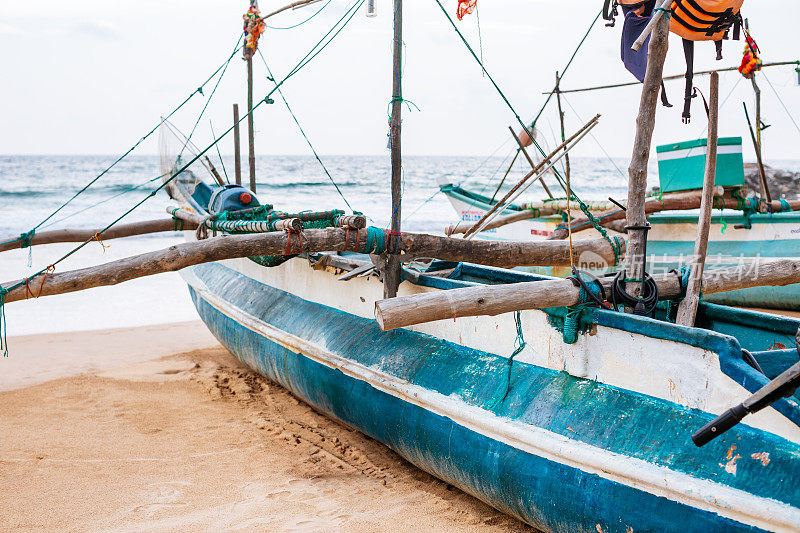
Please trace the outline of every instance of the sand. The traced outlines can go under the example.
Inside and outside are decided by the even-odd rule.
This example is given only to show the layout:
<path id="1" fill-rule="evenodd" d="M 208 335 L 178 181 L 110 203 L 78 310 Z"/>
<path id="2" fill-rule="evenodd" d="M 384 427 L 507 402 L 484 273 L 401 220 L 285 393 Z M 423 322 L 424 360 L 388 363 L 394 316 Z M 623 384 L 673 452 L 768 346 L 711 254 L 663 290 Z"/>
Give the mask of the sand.
<path id="1" fill-rule="evenodd" d="M 0 521 L 4 529 L 26 529 L 160 531 L 211 530 L 275 531 L 531 531 L 528 527 L 410 465 L 386 447 L 319 414 L 281 388 L 242 366 L 197 323 L 110 331 L 47 335 L 12 339 L 12 357 L 0 361 L 4 368 L 0 403 Z M 44 381 L 68 370 L 74 375 Z"/>

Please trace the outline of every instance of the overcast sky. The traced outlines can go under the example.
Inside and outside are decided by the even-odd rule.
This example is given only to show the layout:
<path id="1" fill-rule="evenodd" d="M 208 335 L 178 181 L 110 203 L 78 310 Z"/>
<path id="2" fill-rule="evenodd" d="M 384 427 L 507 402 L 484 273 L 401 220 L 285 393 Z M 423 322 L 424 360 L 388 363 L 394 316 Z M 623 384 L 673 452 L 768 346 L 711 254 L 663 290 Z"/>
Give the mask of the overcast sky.
<path id="1" fill-rule="evenodd" d="M 225 60 L 239 35 L 247 1 L 84 0 L 27 2 L 0 0 L 0 115 L 0 154 L 118 154 L 125 151 Z M 513 117 L 463 46 L 433 0 L 405 1 L 405 94 L 421 111 L 404 112 L 404 152 L 408 154 L 487 155 L 506 142 Z M 386 154 L 387 105 L 391 95 L 391 1 L 377 0 L 379 16 L 373 19 L 359 13 L 331 46 L 284 86 L 285 94 L 318 150 L 326 154 Z M 602 4 L 602 0 L 479 0 L 483 53 L 487 67 L 525 120 L 531 119 L 545 99 L 541 93 L 552 88 L 555 70 L 562 68 Z M 603 115 L 595 136 L 610 155 L 630 157 L 640 88 L 573 94 L 566 99 L 567 127 L 572 132 L 597 112 Z M 743 7 L 766 62 L 800 59 L 796 1 L 748 0 Z M 598 23 L 563 81 L 563 89 L 631 80 L 618 58 L 621 22 L 613 29 Z M 334 0 L 317 18 L 294 30 L 268 30 L 260 46 L 277 77 L 286 73 L 350 6 L 351 0 Z M 258 154 L 302 154 L 308 151 L 280 100 L 256 112 Z M 764 133 L 766 159 L 799 159 L 800 135 L 762 75 L 764 121 L 773 126 Z M 676 107 L 659 111 L 655 140 L 658 144 L 701 137 L 705 128 L 702 103 L 696 103 L 693 123 L 686 127 L 680 120 L 683 82 L 668 82 L 668 95 Z M 207 113 L 218 133 L 231 124 L 231 103 L 245 104 L 245 62 L 235 57 Z M 753 102 L 751 87 L 735 73 L 723 74 L 721 92 L 728 100 L 721 112 L 721 136 L 745 136 L 742 101 Z M 766 75 L 796 120 L 800 117 L 800 89 L 793 66 L 766 70 Z M 723 64 L 714 61 L 714 44 L 700 43 L 695 69 L 739 65 L 743 43 L 727 41 Z M 324 3 L 271 18 L 273 26 L 290 26 L 305 19 Z M 681 41 L 673 36 L 666 74 L 678 74 L 684 70 Z M 196 97 L 175 122 L 187 131 L 205 101 Z M 459 24 L 472 43 L 478 46 L 477 17 L 472 15 Z M 256 95 L 265 95 L 269 86 L 260 60 L 255 62 Z M 577 155 L 602 156 L 600 145 L 590 138 L 577 148 Z M 558 127 L 552 106 L 540 126 L 547 136 Z M 209 122 L 204 118 L 197 130 L 198 145 L 210 141 Z M 286 4 L 287 0 L 261 0 L 263 13 Z M 156 138 L 143 144 L 139 153 L 157 153 Z M 224 140 L 221 151 L 232 153 L 232 140 Z M 442 0 L 452 14 L 457 0 Z M 700 77 L 697 85 L 707 87 L 708 77 Z"/>

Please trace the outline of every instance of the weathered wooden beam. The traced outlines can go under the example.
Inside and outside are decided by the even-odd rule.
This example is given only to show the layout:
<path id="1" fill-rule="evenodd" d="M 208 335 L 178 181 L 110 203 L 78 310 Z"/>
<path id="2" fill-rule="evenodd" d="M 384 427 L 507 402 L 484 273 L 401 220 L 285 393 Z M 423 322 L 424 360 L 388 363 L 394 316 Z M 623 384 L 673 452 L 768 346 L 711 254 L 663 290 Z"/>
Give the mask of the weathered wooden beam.
<path id="1" fill-rule="evenodd" d="M 383 276 L 384 290 L 384 298 L 390 298 L 396 296 L 401 280 L 401 258 L 395 253 L 397 249 L 395 240 L 401 229 L 402 199 L 402 93 L 402 59 L 403 43 L 402 38 L 403 16 L 403 7 L 402 0 L 393 0 L 393 73 L 390 126 L 391 158 L 391 197 L 392 203 L 390 223 L 392 234 L 387 247 Z"/>
<path id="2" fill-rule="evenodd" d="M 185 222 L 176 224 L 174 219 L 155 220 L 138 222 L 114 226 L 102 232 L 102 228 L 90 229 L 66 229 L 47 231 L 33 234 L 29 243 L 25 243 L 23 239 L 0 239 L 5 243 L 0 245 L 0 252 L 14 249 L 23 248 L 23 244 L 36 245 L 73 242 L 84 242 L 94 238 L 97 234 L 100 240 L 107 240 L 154 233 L 177 231 L 182 229 L 191 230 L 198 228 L 195 222 Z"/>
<path id="3" fill-rule="evenodd" d="M 458 239 L 422 234 L 403 233 L 400 240 L 401 249 L 406 260 L 424 257 L 452 261 L 461 261 L 499 267 L 530 266 L 570 266 L 569 244 L 563 241 L 540 241 L 506 242 Z M 602 258 L 609 265 L 615 264 L 614 250 L 606 239 L 573 240 L 573 251 L 579 257 L 588 251 Z M 557 242 L 559 246 L 549 246 Z"/>
<path id="4" fill-rule="evenodd" d="M 690 274 L 685 297 L 679 305 L 676 319 L 676 323 L 690 327 L 694 326 L 700 295 L 702 279 L 706 258 L 713 205 L 713 191 L 715 183 L 718 141 L 719 83 L 719 73 L 712 73 L 710 80 L 707 154 L 700 214 L 692 267 Z"/>
<path id="5" fill-rule="evenodd" d="M 294 235 L 280 232 L 245 235 L 229 235 L 178 244 L 162 250 L 138 255 L 97 266 L 60 273 L 40 274 L 29 279 L 20 286 L 9 290 L 5 297 L 6 303 L 29 298 L 72 292 L 102 286 L 113 285 L 141 277 L 179 270 L 196 264 L 235 258 L 265 255 L 293 255 L 309 251 L 353 249 L 355 238 L 343 229 L 331 228 L 306 231 L 302 239 Z M 5 289 L 17 285 L 18 281 L 2 284 Z M 363 245 L 366 240 L 366 232 L 362 232 L 359 241 Z"/>
<path id="6" fill-rule="evenodd" d="M 638 50 L 637 43 L 640 47 L 649 33 L 651 34 L 647 66 L 636 123 L 636 132 L 632 156 L 629 168 L 628 198 L 626 215 L 629 232 L 626 262 L 626 268 L 629 278 L 644 279 L 644 260 L 647 238 L 646 201 L 647 173 L 659 96 L 662 86 L 663 68 L 668 49 L 669 37 L 669 17 L 663 17 L 663 11 L 657 11 L 642 34 L 632 48 Z M 641 282 L 628 283 L 628 292 L 635 297 L 639 296 L 641 289 Z M 666 0 L 658 3 L 663 7 L 668 6 L 672 0 Z"/>
<path id="7" fill-rule="evenodd" d="M 295 233 L 276 232 L 240 235 L 226 235 L 193 242 L 184 243 L 162 250 L 132 257 L 98 266 L 57 274 L 40 274 L 27 280 L 27 284 L 10 290 L 6 297 L 6 302 L 28 298 L 75 291 L 105 285 L 111 285 L 137 278 L 175 270 L 202 263 L 234 258 L 264 255 L 294 255 L 305 252 L 365 250 L 368 232 L 337 228 L 327 229 L 307 230 L 300 236 Z M 400 239 L 401 258 L 434 257 L 454 261 L 471 261 L 501 267 L 520 265 L 562 266 L 569 264 L 569 246 L 560 241 L 491 243 L 480 241 L 467 241 L 423 234 L 403 234 Z M 599 239 L 592 241 L 577 241 L 573 242 L 576 253 L 592 252 L 613 262 L 613 251 L 607 241 Z M 2 284 L 7 288 L 14 286 L 16 282 Z"/>
<path id="8" fill-rule="evenodd" d="M 579 301 L 579 290 L 570 280 L 551 280 L 499 285 L 490 285 L 438 291 L 399 297 L 391 300 L 377 301 L 375 307 L 375 318 L 383 331 L 439 320 L 471 316 L 491 316 L 516 311 L 576 305 Z M 717 269 L 704 273 L 702 280 L 703 294 L 710 294 L 760 286 L 782 286 L 800 283 L 800 261 L 780 260 L 759 264 L 758 268 L 744 267 Z M 673 299 L 680 295 L 680 277 L 673 273 L 654 276 L 662 300 Z M 608 290 L 612 280 L 601 277 L 601 281 Z"/>

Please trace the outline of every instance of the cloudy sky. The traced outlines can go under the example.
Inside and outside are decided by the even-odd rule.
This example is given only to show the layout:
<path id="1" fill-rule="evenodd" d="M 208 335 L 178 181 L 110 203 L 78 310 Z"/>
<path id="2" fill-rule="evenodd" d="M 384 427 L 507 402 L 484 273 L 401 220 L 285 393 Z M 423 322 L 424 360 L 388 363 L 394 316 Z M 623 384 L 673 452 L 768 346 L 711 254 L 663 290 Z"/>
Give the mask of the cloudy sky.
<path id="1" fill-rule="evenodd" d="M 121 154 L 191 92 L 228 57 L 238 37 L 247 1 L 86 0 L 25 2 L 0 0 L 0 61 L 3 81 L 0 85 L 0 154 Z M 404 151 L 409 154 L 488 155 L 506 143 L 513 118 L 448 24 L 434 0 L 405 1 L 405 94 L 421 111 L 404 112 Z M 391 1 L 377 0 L 379 16 L 373 19 L 359 13 L 328 49 L 285 85 L 285 94 L 318 150 L 326 154 L 385 154 L 388 106 L 391 90 Z M 524 119 L 531 119 L 543 102 L 543 92 L 552 88 L 555 71 L 563 66 L 601 6 L 602 0 L 480 0 L 481 43 L 487 67 Z M 588 139 L 576 150 L 580 156 L 630 156 L 639 87 L 570 95 L 565 105 L 568 130 L 574 130 L 596 113 L 603 114 L 595 139 Z M 794 2 L 773 0 L 747 0 L 744 12 L 768 62 L 800 59 L 800 39 Z M 619 61 L 619 28 L 606 28 L 599 22 L 561 84 L 566 89 L 631 80 Z M 261 48 L 277 77 L 284 75 L 351 5 L 351 0 L 333 0 L 317 17 L 297 29 L 270 29 L 262 40 Z M 305 154 L 307 148 L 280 102 L 256 111 L 258 153 Z M 773 126 L 764 133 L 767 159 L 799 159 L 800 135 L 763 75 L 764 121 Z M 206 113 L 218 133 L 231 124 L 231 103 L 245 104 L 245 63 L 235 57 Z M 723 74 L 721 136 L 745 136 L 742 101 L 752 104 L 752 89 L 736 73 Z M 680 122 L 680 106 L 659 112 L 655 143 L 702 137 L 705 129 L 701 103 L 697 103 L 694 122 L 687 126 Z M 767 70 L 765 75 L 796 120 L 800 117 L 800 89 L 793 66 Z M 273 26 L 287 27 L 300 22 L 322 6 L 323 2 L 270 19 Z M 666 73 L 679 75 L 684 69 L 680 41 L 673 37 Z M 187 131 L 205 102 L 197 97 L 174 120 Z M 698 46 L 696 70 L 715 67 L 713 44 Z M 724 67 L 736 65 L 741 60 L 741 42 L 726 42 Z M 265 95 L 270 85 L 260 60 L 255 63 L 256 95 Z M 459 24 L 472 43 L 478 45 L 477 17 L 473 15 Z M 540 126 L 547 137 L 558 128 L 552 106 Z M 668 83 L 669 98 L 677 105 L 682 101 L 682 81 Z M 210 140 L 210 123 L 204 118 L 197 132 L 198 145 Z M 261 0 L 264 13 L 285 4 L 288 0 Z M 157 153 L 156 139 L 143 143 L 140 153 Z M 457 0 L 441 0 L 452 14 Z M 222 151 L 232 153 L 232 140 L 224 140 Z M 708 77 L 701 77 L 697 85 L 707 87 Z"/>

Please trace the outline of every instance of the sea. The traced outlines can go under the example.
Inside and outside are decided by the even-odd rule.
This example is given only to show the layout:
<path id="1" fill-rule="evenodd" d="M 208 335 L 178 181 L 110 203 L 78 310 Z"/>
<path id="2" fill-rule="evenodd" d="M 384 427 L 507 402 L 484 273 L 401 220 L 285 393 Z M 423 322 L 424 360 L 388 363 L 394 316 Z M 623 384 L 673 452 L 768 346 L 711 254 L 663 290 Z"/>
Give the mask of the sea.
<path id="1" fill-rule="evenodd" d="M 121 223 L 168 217 L 164 209 L 173 203 L 163 190 L 149 196 L 161 182 L 158 156 L 137 155 L 126 157 L 88 187 L 84 188 L 116 160 L 116 156 L 82 155 L 0 155 L 0 243 L 38 226 L 38 231 L 68 228 L 101 228 L 144 200 Z M 13 342 L 14 336 L 44 333 L 131 327 L 198 319 L 179 274 L 169 273 L 81 292 L 11 303 L 5 306 L 6 329 Z M 257 158 L 257 198 L 285 211 L 343 209 L 363 212 L 374 226 L 388 227 L 391 212 L 389 154 L 377 156 L 321 156 L 330 178 L 314 156 L 262 156 Z M 496 190 L 510 161 L 510 153 L 491 156 L 405 156 L 403 164 L 402 229 L 439 234 L 458 218 L 436 183 L 453 183 L 490 195 Z M 627 158 L 571 158 L 572 188 L 584 199 L 626 198 Z M 98 242 L 92 242 L 56 265 L 56 272 L 86 267 L 169 246 L 184 240 L 178 232 Z M 52 264 L 75 248 L 75 244 L 56 244 L 0 253 L 0 282 L 22 279 Z M 518 161 L 500 189 L 504 191 L 525 175 L 527 162 Z M 234 181 L 234 161 L 229 155 L 215 161 L 219 172 Z M 782 161 L 772 166 L 800 171 L 800 161 Z M 526 194 L 529 199 L 542 198 L 543 190 L 537 184 Z M 649 182 L 657 184 L 657 167 L 651 163 Z M 550 188 L 557 195 L 555 180 L 550 176 Z M 243 175 L 248 173 L 243 159 Z"/>

